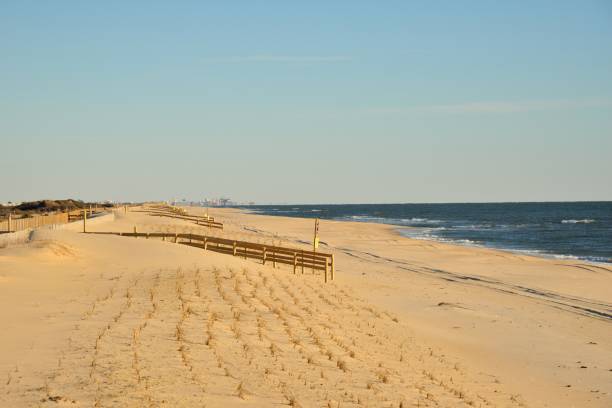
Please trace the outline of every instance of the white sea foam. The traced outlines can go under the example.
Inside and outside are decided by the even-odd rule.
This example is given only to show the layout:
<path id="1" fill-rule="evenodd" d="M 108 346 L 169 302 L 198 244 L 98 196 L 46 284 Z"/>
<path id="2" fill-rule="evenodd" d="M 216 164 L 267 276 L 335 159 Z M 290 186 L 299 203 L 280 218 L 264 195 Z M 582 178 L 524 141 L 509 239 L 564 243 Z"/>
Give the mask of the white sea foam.
<path id="1" fill-rule="evenodd" d="M 549 255 L 556 259 L 567 259 L 576 260 L 581 259 L 580 257 L 572 255 L 550 254 L 552 255 Z"/>
<path id="2" fill-rule="evenodd" d="M 469 246 L 482 246 L 481 244 L 475 241 L 468 239 L 454 239 L 442 237 L 436 235 L 431 232 L 436 231 L 445 228 L 434 228 L 432 229 L 428 228 L 426 229 L 420 229 L 416 230 L 406 229 L 399 229 L 400 234 L 406 237 L 419 240 L 424 240 L 440 242 L 447 243 L 457 244 Z"/>
<path id="3" fill-rule="evenodd" d="M 574 219 L 569 219 L 567 220 L 562 220 L 561 223 L 566 224 L 587 224 L 595 222 L 595 220 L 591 219 L 582 219 L 578 220 Z"/>
<path id="4" fill-rule="evenodd" d="M 381 217 L 362 215 L 354 215 L 347 217 L 340 217 L 336 219 L 341 220 L 349 220 L 367 222 L 371 222 L 389 224 L 393 225 L 408 226 L 420 226 L 440 223 L 443 221 L 437 220 L 433 220 L 425 218 L 419 218 L 415 217 L 411 218 L 391 218 Z"/>

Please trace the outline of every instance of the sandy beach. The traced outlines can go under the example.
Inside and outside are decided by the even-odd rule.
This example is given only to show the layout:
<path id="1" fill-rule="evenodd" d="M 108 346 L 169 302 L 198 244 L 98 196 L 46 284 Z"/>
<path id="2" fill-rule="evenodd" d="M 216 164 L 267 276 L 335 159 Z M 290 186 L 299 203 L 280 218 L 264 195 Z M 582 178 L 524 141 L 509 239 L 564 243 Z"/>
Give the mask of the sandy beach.
<path id="1" fill-rule="evenodd" d="M 0 248 L 0 407 L 64 406 L 101 407 L 221 407 L 245 406 L 358 407 L 463 407 L 612 407 L 612 267 L 576 261 L 546 259 L 481 248 L 464 247 L 402 237 L 389 225 L 321 220 L 321 250 L 336 256 L 336 280 L 325 284 L 319 271 L 293 274 L 291 266 L 276 267 L 169 242 L 79 233 L 79 223 L 64 230 L 36 230 L 28 242 Z M 224 224 L 224 231 L 211 231 L 184 220 L 149 216 L 145 213 L 118 211 L 114 220 L 93 224 L 89 231 L 175 231 L 207 233 L 230 238 L 308 249 L 312 238 L 313 220 L 255 215 L 233 209 L 211 209 L 211 215 Z M 203 215 L 204 208 L 186 208 L 190 213 Z"/>

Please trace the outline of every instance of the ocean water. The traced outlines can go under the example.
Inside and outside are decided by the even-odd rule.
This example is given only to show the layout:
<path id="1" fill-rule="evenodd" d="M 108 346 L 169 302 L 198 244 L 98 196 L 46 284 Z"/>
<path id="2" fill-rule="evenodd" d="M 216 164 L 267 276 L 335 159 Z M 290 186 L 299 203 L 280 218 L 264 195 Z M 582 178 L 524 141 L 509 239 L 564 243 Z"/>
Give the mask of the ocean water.
<path id="1" fill-rule="evenodd" d="M 587 260 L 595 262 L 612 263 L 612 202 L 552 202 L 548 203 L 473 203 L 451 204 L 377 204 L 339 205 L 271 205 L 242 207 L 258 214 L 381 223 L 397 226 L 400 233 L 411 238 L 424 239 L 509 250 L 544 256 Z"/>

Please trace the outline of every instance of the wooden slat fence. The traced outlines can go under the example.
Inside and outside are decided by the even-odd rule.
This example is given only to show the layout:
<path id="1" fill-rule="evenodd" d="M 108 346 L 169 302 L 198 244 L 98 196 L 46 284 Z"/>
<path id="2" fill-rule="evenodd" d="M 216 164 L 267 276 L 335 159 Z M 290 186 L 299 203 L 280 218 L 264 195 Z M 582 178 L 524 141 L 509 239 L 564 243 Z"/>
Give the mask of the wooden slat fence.
<path id="1" fill-rule="evenodd" d="M 69 221 L 71 221 L 82 220 L 83 218 L 84 211 L 88 212 L 87 213 L 87 217 L 90 218 L 94 215 L 102 212 L 106 212 L 104 210 L 96 209 L 79 209 L 77 210 L 73 210 L 68 212 Z"/>
<path id="2" fill-rule="evenodd" d="M 269 245 L 189 233 L 175 233 L 153 232 L 148 233 L 128 232 L 87 232 L 91 234 L 107 234 L 139 238 L 160 238 L 164 240 L 226 254 L 245 258 L 261 260 L 264 265 L 267 263 L 293 265 L 294 275 L 299 269 L 303 274 L 305 269 L 324 271 L 325 283 L 329 277 L 332 281 L 335 276 L 334 254 L 293 248 Z"/>
<path id="3" fill-rule="evenodd" d="M 184 210 L 166 206 L 152 206 L 152 207 L 139 210 L 131 210 L 134 212 L 144 212 L 152 216 L 165 217 L 190 221 L 194 222 L 198 225 L 223 230 L 223 223 L 219 222 L 215 222 L 213 217 L 189 215 Z"/>
<path id="4" fill-rule="evenodd" d="M 201 216 L 193 215 L 185 214 L 187 215 L 180 214 L 170 213 L 159 210 L 142 210 L 139 212 L 145 212 L 150 214 L 151 215 L 173 216 L 186 217 L 186 219 L 189 219 L 203 221 L 210 221 L 214 222 L 214 217 L 208 216 Z"/>
<path id="5" fill-rule="evenodd" d="M 0 232 L 4 233 L 13 232 L 55 224 L 63 224 L 68 222 L 68 213 L 54 213 L 56 214 L 43 215 L 39 215 L 23 218 L 14 218 L 11 216 L 10 222 L 8 218 L 0 222 Z"/>
<path id="6" fill-rule="evenodd" d="M 5 233 L 37 228 L 48 225 L 59 224 L 63 224 L 83 218 L 83 211 L 88 211 L 88 218 L 92 215 L 104 211 L 98 210 L 94 211 L 79 209 L 65 212 L 35 215 L 28 217 L 17 218 L 13 215 L 5 219 L 0 222 L 0 233 Z"/>
<path id="7" fill-rule="evenodd" d="M 212 228 L 223 229 L 223 224 L 220 222 L 216 222 L 213 220 L 207 220 L 206 217 L 188 216 L 176 215 L 172 214 L 150 213 L 148 214 L 152 216 L 167 217 L 177 219 L 181 219 L 195 222 L 198 225 Z"/>

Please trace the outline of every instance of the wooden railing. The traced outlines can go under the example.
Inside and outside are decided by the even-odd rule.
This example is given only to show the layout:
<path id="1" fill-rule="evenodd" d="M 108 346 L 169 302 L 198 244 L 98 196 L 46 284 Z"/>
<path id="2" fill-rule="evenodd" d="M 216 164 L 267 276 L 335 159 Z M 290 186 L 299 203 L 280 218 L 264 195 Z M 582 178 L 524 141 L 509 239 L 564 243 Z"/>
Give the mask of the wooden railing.
<path id="1" fill-rule="evenodd" d="M 142 233 L 136 232 L 87 232 L 91 234 L 106 234 L 148 239 L 156 238 L 199 248 L 240 257 L 261 260 L 264 265 L 267 263 L 293 265 L 294 274 L 300 269 L 302 274 L 307 269 L 324 271 L 325 283 L 329 277 L 332 281 L 335 276 L 334 254 L 293 248 L 269 245 L 189 233 L 175 233 L 153 232 Z"/>

